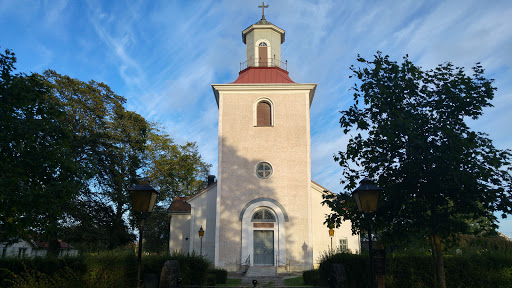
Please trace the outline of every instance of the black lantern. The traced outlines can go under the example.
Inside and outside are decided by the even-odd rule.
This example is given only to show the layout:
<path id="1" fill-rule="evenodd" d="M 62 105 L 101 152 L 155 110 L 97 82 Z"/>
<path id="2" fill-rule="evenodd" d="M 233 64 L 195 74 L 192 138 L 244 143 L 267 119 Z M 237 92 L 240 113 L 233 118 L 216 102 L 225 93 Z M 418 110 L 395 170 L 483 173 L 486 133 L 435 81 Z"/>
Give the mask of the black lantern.
<path id="1" fill-rule="evenodd" d="M 128 189 L 131 197 L 132 201 L 133 210 L 137 212 L 152 212 L 156 199 L 159 193 L 153 187 L 149 185 L 149 181 L 146 177 L 140 180 L 139 184 L 135 185 Z"/>
<path id="2" fill-rule="evenodd" d="M 353 191 L 352 195 L 356 202 L 359 211 L 365 213 L 371 213 L 376 211 L 379 197 L 379 193 L 384 190 L 383 189 L 374 184 L 369 178 L 365 178 L 360 182 L 360 186 Z"/>

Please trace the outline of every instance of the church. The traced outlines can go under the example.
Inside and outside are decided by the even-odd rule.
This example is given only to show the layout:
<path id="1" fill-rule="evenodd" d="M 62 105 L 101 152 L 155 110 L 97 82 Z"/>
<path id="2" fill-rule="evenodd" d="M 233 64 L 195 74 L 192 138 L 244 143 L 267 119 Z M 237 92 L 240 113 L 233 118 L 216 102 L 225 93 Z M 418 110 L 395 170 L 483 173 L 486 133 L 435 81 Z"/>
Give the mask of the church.
<path id="1" fill-rule="evenodd" d="M 262 19 L 242 31 L 242 41 L 246 46 L 246 60 L 241 66 L 238 78 L 230 84 L 211 84 L 218 109 L 218 179 L 209 175 L 208 186 L 192 196 L 175 198 L 168 210 L 170 217 L 170 229 L 169 246 L 170 251 L 196 252 L 210 259 L 216 267 L 236 271 L 253 266 L 274 266 L 278 271 L 304 271 L 317 266 L 321 255 L 330 249 L 347 249 L 353 253 L 358 253 L 360 249 L 359 235 L 352 235 L 350 222 L 345 222 L 330 235 L 329 229 L 323 222 L 330 209 L 322 204 L 324 193 L 331 193 L 311 179 L 311 157 L 310 110 L 317 85 L 309 83 L 296 83 L 291 79 L 287 70 L 287 62 L 281 60 L 281 46 L 285 41 L 285 31 L 265 19 L 263 7 Z"/>

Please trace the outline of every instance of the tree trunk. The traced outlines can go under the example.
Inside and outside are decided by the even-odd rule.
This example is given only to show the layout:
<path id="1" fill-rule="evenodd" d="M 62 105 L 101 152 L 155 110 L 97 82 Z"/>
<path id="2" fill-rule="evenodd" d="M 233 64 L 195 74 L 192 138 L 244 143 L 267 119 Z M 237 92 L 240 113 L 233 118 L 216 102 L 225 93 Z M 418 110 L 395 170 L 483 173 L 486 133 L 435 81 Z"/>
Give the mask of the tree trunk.
<path id="1" fill-rule="evenodd" d="M 434 233 L 433 236 L 434 245 L 435 245 L 436 262 L 438 286 L 441 288 L 446 288 L 445 274 L 444 267 L 444 263 L 442 251 L 441 239 L 438 233 Z"/>
<path id="2" fill-rule="evenodd" d="M 430 236 L 429 243 L 430 241 L 432 260 L 432 267 L 434 283 L 436 286 L 436 287 L 438 286 L 437 267 L 437 263 L 436 250 L 434 240 L 434 236 L 432 233 Z"/>
<path id="3" fill-rule="evenodd" d="M 49 232 L 47 241 L 48 241 L 47 255 L 53 257 L 58 257 L 60 248 L 60 244 L 57 237 L 57 233 L 53 232 Z"/>

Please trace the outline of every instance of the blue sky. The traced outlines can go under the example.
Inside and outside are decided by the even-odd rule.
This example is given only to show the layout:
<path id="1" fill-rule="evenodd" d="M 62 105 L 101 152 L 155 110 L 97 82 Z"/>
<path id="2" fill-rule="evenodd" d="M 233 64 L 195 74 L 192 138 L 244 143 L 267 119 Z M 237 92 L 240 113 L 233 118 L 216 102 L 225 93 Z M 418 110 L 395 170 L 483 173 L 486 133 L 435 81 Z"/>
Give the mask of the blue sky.
<path id="1" fill-rule="evenodd" d="M 49 69 L 83 80 L 93 79 L 107 84 L 118 94 L 127 98 L 127 108 L 137 112 L 149 120 L 160 122 L 177 142 L 196 141 L 205 160 L 213 165 L 213 175 L 217 170 L 217 108 L 210 84 L 234 82 L 238 75 L 240 62 L 245 61 L 245 48 L 241 38 L 241 31 L 261 18 L 261 1 L 246 0 L 186 1 L 153 0 L 149 1 L 70 1 L 63 0 L 41 1 L 3 0 L 0 4 L 0 49 L 12 49 L 18 57 L 17 69 L 22 72 L 40 72 Z M 378 49 L 398 62 L 406 54 L 418 65 L 429 69 L 447 61 L 468 68 L 480 61 L 486 70 L 486 76 L 494 79 L 498 89 L 493 104 L 480 119 L 471 123 L 473 129 L 487 133 L 499 149 L 512 148 L 512 1 L 436 1 L 404 0 L 400 1 L 270 0 L 265 13 L 267 19 L 286 31 L 286 40 L 282 47 L 282 60 L 288 60 L 288 69 L 291 79 L 299 83 L 319 83 L 311 110 L 312 160 L 312 179 L 334 192 L 340 191 L 339 179 L 342 172 L 332 158 L 333 154 L 342 149 L 348 140 L 339 127 L 339 112 L 352 103 L 349 66 L 355 63 L 357 54 L 370 59 Z M 500 231 L 512 238 L 512 220 L 510 216 L 500 224 Z"/>

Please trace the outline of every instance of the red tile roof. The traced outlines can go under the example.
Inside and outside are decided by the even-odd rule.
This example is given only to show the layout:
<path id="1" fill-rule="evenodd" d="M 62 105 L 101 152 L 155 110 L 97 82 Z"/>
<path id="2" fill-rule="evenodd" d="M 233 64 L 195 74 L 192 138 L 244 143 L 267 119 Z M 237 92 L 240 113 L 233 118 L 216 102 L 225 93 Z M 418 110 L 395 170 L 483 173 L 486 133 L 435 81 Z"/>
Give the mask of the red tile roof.
<path id="1" fill-rule="evenodd" d="M 239 77 L 232 84 L 243 83 L 294 83 L 290 78 L 287 71 L 282 69 L 278 67 L 250 67 L 243 70 L 239 73 Z"/>
<path id="2" fill-rule="evenodd" d="M 191 205 L 185 201 L 191 197 L 177 197 L 175 198 L 174 198 L 169 208 L 168 207 L 168 212 L 191 212 Z"/>

